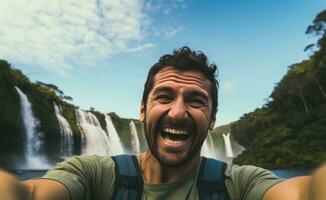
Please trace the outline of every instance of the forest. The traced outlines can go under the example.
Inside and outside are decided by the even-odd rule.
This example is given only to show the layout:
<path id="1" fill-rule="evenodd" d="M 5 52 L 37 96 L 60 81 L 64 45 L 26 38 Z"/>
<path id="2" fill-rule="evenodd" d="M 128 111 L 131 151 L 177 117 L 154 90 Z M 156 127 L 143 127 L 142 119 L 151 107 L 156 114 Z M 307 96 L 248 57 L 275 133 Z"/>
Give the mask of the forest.
<path id="1" fill-rule="evenodd" d="M 311 52 L 311 56 L 307 59 L 301 62 L 290 65 L 286 74 L 275 86 L 274 90 L 269 97 L 265 105 L 252 112 L 245 114 L 237 121 L 231 124 L 231 132 L 237 141 L 248 149 L 234 160 L 235 163 L 242 164 L 253 164 L 268 168 L 312 168 L 317 166 L 326 161 L 326 9 L 317 15 L 312 24 L 307 27 L 306 34 L 317 38 L 317 43 L 308 45 L 303 51 Z"/>

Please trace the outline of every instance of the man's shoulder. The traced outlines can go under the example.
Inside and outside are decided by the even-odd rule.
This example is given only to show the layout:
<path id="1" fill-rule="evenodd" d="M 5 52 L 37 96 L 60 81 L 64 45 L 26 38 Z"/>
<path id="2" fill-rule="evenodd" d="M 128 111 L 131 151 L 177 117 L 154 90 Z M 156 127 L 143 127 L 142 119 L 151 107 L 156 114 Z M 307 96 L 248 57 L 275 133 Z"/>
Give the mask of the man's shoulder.
<path id="1" fill-rule="evenodd" d="M 107 156 L 92 154 L 94 155 L 79 155 L 73 156 L 67 159 L 67 160 L 72 159 L 86 160 L 108 160 L 112 159 L 111 156 Z"/>
<path id="2" fill-rule="evenodd" d="M 225 172 L 226 180 L 226 186 L 229 192 L 230 196 L 234 199 L 262 199 L 263 195 L 269 188 L 283 180 L 276 176 L 271 172 L 272 171 L 263 168 L 251 165 L 243 165 L 229 164 Z"/>
<path id="3" fill-rule="evenodd" d="M 57 165 L 52 169 L 47 172 L 47 174 L 51 173 L 55 173 L 65 171 L 71 173 L 75 173 L 79 174 L 81 172 L 85 171 L 89 172 L 96 173 L 96 174 L 106 172 L 110 172 L 110 168 L 114 173 L 114 163 L 111 157 L 110 156 L 88 155 L 81 155 L 77 156 L 74 156 L 63 161 L 64 162 L 57 163 Z"/>
<path id="4" fill-rule="evenodd" d="M 54 168 L 49 170 L 41 179 L 48 179 L 56 181 L 64 185 L 68 190 L 73 200 L 84 199 L 84 197 L 94 196 L 95 195 L 94 199 L 109 199 L 113 191 L 114 182 L 115 178 L 115 166 L 113 161 L 110 156 L 87 155 L 82 155 L 78 156 L 74 156 L 64 161 L 57 164 Z M 85 195 L 82 199 L 81 195 Z M 90 193 L 91 190 L 94 193 Z"/>
<path id="5" fill-rule="evenodd" d="M 267 175 L 270 176 L 275 176 L 271 171 L 257 166 L 249 165 L 239 165 L 231 163 L 228 163 L 227 166 L 227 170 L 226 168 L 225 175 L 228 177 L 230 177 L 235 174 L 237 175 L 239 174 L 244 175 L 261 174 Z"/>

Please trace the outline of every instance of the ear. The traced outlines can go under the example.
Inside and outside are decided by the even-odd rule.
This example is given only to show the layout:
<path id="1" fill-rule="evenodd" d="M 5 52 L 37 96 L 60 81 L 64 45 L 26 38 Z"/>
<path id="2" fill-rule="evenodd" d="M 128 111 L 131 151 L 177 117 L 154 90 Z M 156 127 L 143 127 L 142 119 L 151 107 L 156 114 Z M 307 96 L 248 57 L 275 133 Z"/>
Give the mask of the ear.
<path id="1" fill-rule="evenodd" d="M 211 120 L 209 126 L 209 130 L 213 130 L 215 125 L 216 120 L 216 116 L 214 115 L 212 115 Z"/>
<path id="2" fill-rule="evenodd" d="M 143 102 L 142 101 L 140 108 L 140 122 L 143 123 L 144 123 L 145 117 L 145 110 Z"/>

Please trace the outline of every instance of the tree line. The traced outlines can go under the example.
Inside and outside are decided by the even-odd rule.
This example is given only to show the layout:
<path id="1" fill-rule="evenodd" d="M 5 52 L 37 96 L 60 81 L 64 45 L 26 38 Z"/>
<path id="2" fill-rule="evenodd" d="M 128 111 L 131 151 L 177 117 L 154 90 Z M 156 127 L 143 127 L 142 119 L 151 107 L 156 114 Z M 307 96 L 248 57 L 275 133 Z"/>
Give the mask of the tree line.
<path id="1" fill-rule="evenodd" d="M 306 34 L 315 36 L 317 39 L 316 43 L 308 45 L 304 50 L 312 52 L 311 56 L 307 59 L 301 62 L 290 65 L 286 74 L 275 86 L 265 105 L 250 113 L 245 114 L 237 121 L 231 124 L 231 131 L 235 138 L 248 149 L 234 160 L 235 163 L 246 164 L 253 164 L 271 168 L 310 168 L 318 165 L 326 160 L 326 9 L 317 15 L 312 24 L 307 27 Z"/>

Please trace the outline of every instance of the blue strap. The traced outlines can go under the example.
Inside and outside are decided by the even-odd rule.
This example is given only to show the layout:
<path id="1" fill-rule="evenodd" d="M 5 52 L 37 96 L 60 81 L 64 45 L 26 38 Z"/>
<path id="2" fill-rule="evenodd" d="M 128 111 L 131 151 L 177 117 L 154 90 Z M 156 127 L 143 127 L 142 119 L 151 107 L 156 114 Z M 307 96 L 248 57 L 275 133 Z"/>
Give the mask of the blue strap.
<path id="1" fill-rule="evenodd" d="M 201 164 L 199 177 L 198 180 L 198 185 L 199 199 L 204 200 L 228 200 L 228 194 L 225 185 L 225 177 L 224 173 L 226 169 L 227 165 L 226 163 L 214 159 L 208 158 L 203 157 Z"/>
<path id="2" fill-rule="evenodd" d="M 111 199 L 122 200 L 140 200 L 143 190 L 143 180 L 141 174 L 136 156 L 130 155 L 119 155 L 117 156 L 111 156 L 115 163 L 116 178 L 115 183 L 115 187 L 113 195 Z M 208 158 L 203 158 L 201 163 L 199 176 L 198 181 L 198 187 L 199 199 L 204 200 L 227 200 L 229 199 L 227 191 L 225 185 L 225 177 L 224 173 L 226 169 L 226 163 L 214 159 Z"/>
<path id="3" fill-rule="evenodd" d="M 115 163 L 115 172 L 116 176 L 115 183 L 115 187 L 113 195 L 111 199 L 128 200 L 139 200 L 141 197 L 143 189 L 143 180 L 141 174 L 136 156 L 132 155 L 119 155 L 115 156 L 112 156 L 112 158 Z"/>

